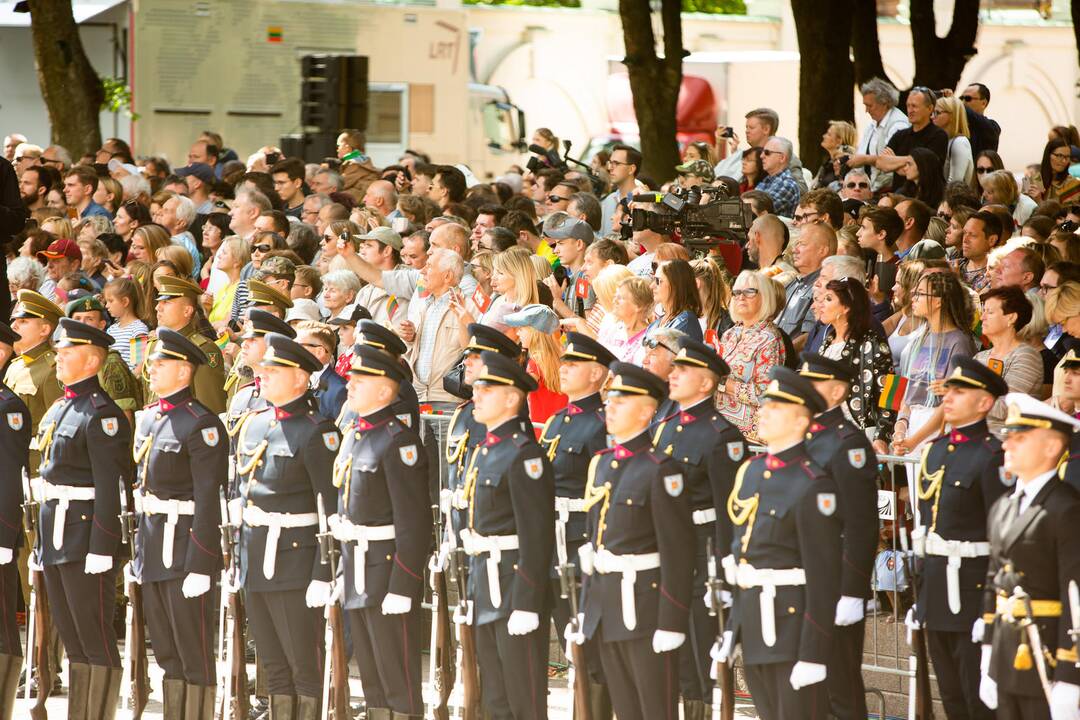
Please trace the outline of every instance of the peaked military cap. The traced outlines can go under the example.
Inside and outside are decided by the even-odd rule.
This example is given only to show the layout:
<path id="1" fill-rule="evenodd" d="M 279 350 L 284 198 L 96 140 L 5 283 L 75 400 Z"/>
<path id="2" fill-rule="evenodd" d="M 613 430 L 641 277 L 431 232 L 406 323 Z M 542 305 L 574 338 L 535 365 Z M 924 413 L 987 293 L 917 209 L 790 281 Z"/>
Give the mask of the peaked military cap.
<path id="1" fill-rule="evenodd" d="M 721 378 L 730 375 L 730 368 L 727 364 L 712 347 L 702 342 L 689 337 L 682 337 L 679 342 L 680 349 L 673 360 L 673 363 L 692 367 L 697 367 L 709 370 Z"/>
<path id="2" fill-rule="evenodd" d="M 157 300 L 165 300 L 180 297 L 186 297 L 194 301 L 203 293 L 202 289 L 196 284 L 187 278 L 183 278 L 166 275 L 162 275 L 154 280 L 158 287 L 157 292 Z"/>
<path id="3" fill-rule="evenodd" d="M 1004 397 L 1008 410 L 1003 430 L 1008 433 L 1028 431 L 1034 429 L 1053 429 L 1071 436 L 1074 431 L 1080 427 L 1079 420 L 1055 408 L 1024 393 L 1008 393 Z"/>
<path id="4" fill-rule="evenodd" d="M 364 319 L 359 322 L 355 339 L 357 347 L 362 346 L 370 346 L 399 357 L 406 353 L 407 347 L 403 340 L 393 330 L 389 329 L 370 319 Z"/>
<path id="5" fill-rule="evenodd" d="M 260 364 L 266 366 L 294 367 L 309 373 L 313 373 L 324 367 L 313 354 L 293 339 L 282 334 L 270 333 L 265 336 L 268 346 Z"/>
<path id="6" fill-rule="evenodd" d="M 534 391 L 538 388 L 537 381 L 529 375 L 516 359 L 512 359 L 498 352 L 483 351 L 480 356 L 484 366 L 479 375 L 474 382 L 473 386 L 505 386 L 514 387 L 526 393 Z"/>
<path id="7" fill-rule="evenodd" d="M 278 308 L 282 315 L 292 306 L 292 299 L 280 291 L 264 282 L 252 278 L 248 280 L 249 298 L 247 308 L 272 305 Z"/>
<path id="8" fill-rule="evenodd" d="M 45 320 L 55 327 L 58 323 L 59 319 L 65 315 L 61 308 L 44 296 L 32 290 L 22 289 L 17 294 L 18 305 L 12 315 L 12 319 L 27 318 L 37 318 Z"/>
<path id="9" fill-rule="evenodd" d="M 367 308 L 359 304 L 354 304 L 351 309 L 336 316 L 328 320 L 328 324 L 335 325 L 357 325 L 362 321 L 366 319 L 371 319 L 371 315 Z"/>
<path id="10" fill-rule="evenodd" d="M 802 376 L 795 371 L 783 366 L 776 366 L 770 373 L 771 382 L 762 395 L 763 399 L 800 405 L 806 407 L 814 416 L 827 409 L 824 398 L 816 391 L 810 380 Z"/>
<path id="11" fill-rule="evenodd" d="M 518 361 L 523 350 L 520 345 L 495 328 L 477 323 L 470 323 L 467 327 L 470 337 L 469 343 L 465 347 L 466 352 L 495 352 Z"/>
<path id="12" fill-rule="evenodd" d="M 64 317 L 59 320 L 61 335 L 56 344 L 56 348 L 74 347 L 86 345 L 92 345 L 106 349 L 113 343 L 114 338 L 104 331 L 85 323 Z"/>
<path id="13" fill-rule="evenodd" d="M 857 378 L 857 372 L 851 364 L 828 358 L 816 353 L 805 352 L 800 354 L 802 363 L 797 373 L 803 377 L 812 380 L 837 380 L 853 384 Z"/>
<path id="14" fill-rule="evenodd" d="M 411 380 L 411 373 L 408 373 L 395 356 L 369 345 L 359 345 L 356 349 L 353 356 L 350 369 L 350 373 L 385 377 L 399 383 Z"/>
<path id="15" fill-rule="evenodd" d="M 205 353 L 185 336 L 178 332 L 167 328 L 159 328 L 157 332 L 157 340 L 149 357 L 150 360 L 162 359 L 169 360 L 181 360 L 197 365 L 208 364 L 208 359 Z"/>
<path id="16" fill-rule="evenodd" d="M 667 383 L 656 375 L 639 366 L 628 363 L 616 361 L 608 367 L 614 377 L 608 389 L 608 396 L 647 396 L 661 402 L 667 395 Z"/>
<path id="17" fill-rule="evenodd" d="M 596 362 L 606 367 L 617 360 L 614 354 L 596 340 L 582 333 L 572 331 L 565 333 L 566 343 L 562 356 L 562 360 L 573 361 L 587 361 Z"/>
<path id="18" fill-rule="evenodd" d="M 271 333 L 277 333 L 294 339 L 297 331 L 282 319 L 264 310 L 256 309 L 248 310 L 247 319 L 249 323 L 246 327 L 241 339 L 251 339 Z"/>
<path id="19" fill-rule="evenodd" d="M 1009 392 L 1007 384 L 1003 378 L 986 365 L 972 358 L 961 357 L 957 359 L 955 368 L 945 381 L 945 387 L 952 386 L 975 388 L 986 391 L 995 397 L 1000 397 L 1005 395 Z"/>
<path id="20" fill-rule="evenodd" d="M 1062 368 L 1071 369 L 1080 368 L 1080 356 L 1077 355 L 1075 349 L 1071 349 L 1062 360 Z"/>
<path id="21" fill-rule="evenodd" d="M 107 312 L 98 297 L 94 295 L 87 294 L 71 301 L 65 306 L 65 312 L 67 317 L 72 317 L 75 313 L 97 311 L 103 313 Z"/>

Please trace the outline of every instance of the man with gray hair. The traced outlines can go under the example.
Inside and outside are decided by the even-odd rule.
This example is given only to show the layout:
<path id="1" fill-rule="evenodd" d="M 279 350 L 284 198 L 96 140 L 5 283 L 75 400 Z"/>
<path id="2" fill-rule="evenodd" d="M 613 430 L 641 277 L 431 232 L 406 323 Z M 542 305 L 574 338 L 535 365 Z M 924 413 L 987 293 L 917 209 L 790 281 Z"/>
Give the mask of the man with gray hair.
<path id="1" fill-rule="evenodd" d="M 163 204 L 155 220 L 159 224 L 169 231 L 172 243 L 180 245 L 185 248 L 192 257 L 193 265 L 192 277 L 197 280 L 201 269 L 202 260 L 190 228 L 195 221 L 197 216 L 195 204 L 190 198 L 178 195 L 170 198 Z"/>
<path id="2" fill-rule="evenodd" d="M 435 410 L 453 410 L 460 400 L 444 389 L 442 379 L 458 361 L 463 348 L 460 316 L 457 308 L 465 304 L 459 288 L 464 272 L 464 260 L 460 254 L 445 248 L 433 248 L 423 270 L 424 284 L 428 294 L 422 301 L 423 305 L 417 326 L 405 320 L 400 327 L 400 336 L 412 346 L 406 357 L 414 374 L 414 384 L 419 402 L 431 404 Z"/>
<path id="3" fill-rule="evenodd" d="M 680 349 L 682 339 L 687 336 L 684 332 L 668 327 L 656 327 L 648 333 L 644 341 L 646 351 L 641 363 L 643 368 L 660 378 L 666 383 L 674 368 L 674 360 Z M 678 403 L 667 396 L 658 406 L 653 421 L 653 426 L 678 411 Z"/>
<path id="4" fill-rule="evenodd" d="M 332 193 L 342 191 L 344 184 L 342 176 L 336 172 L 328 169 L 324 169 L 316 173 L 311 183 L 311 188 L 314 193 L 322 193 L 328 195 Z"/>
<path id="5" fill-rule="evenodd" d="M 15 154 L 15 149 L 18 145 L 28 142 L 28 138 L 21 134 L 17 133 L 13 133 L 5 136 L 3 145 L 4 157 L 10 162 L 14 164 Z"/>
<path id="6" fill-rule="evenodd" d="M 872 158 L 881 154 L 894 134 L 899 130 L 911 126 L 905 113 L 898 108 L 899 92 L 892 84 L 880 78 L 872 78 L 860 86 L 865 110 L 872 120 L 864 132 L 857 149 L 858 154 L 852 157 L 848 163 L 850 168 L 869 164 L 871 181 L 871 194 L 881 191 L 893 183 L 893 173 L 882 171 L 873 166 Z"/>
<path id="7" fill-rule="evenodd" d="M 745 138 L 750 148 L 763 147 L 770 137 L 775 136 L 779 128 L 779 115 L 774 109 L 762 107 L 751 110 L 745 114 Z M 714 168 L 715 177 L 728 176 L 740 181 L 743 177 L 741 166 L 743 152 L 739 150 L 739 137 L 733 130 L 730 137 L 718 138 L 717 145 L 721 152 L 726 151 L 726 155 Z M 791 153 L 789 157 L 789 166 L 801 192 L 806 192 L 808 188 L 803 173 L 803 166 L 798 157 Z"/>
<path id="8" fill-rule="evenodd" d="M 873 194 L 871 177 L 864 168 L 855 168 L 848 171 L 841 184 L 840 193 L 841 200 L 858 200 L 862 202 L 869 202 Z"/>
<path id="9" fill-rule="evenodd" d="M 755 189 L 768 194 L 773 200 L 776 215 L 792 218 L 801 196 L 801 191 L 789 168 L 793 152 L 792 143 L 788 139 L 773 135 L 767 141 L 762 151 L 761 162 L 767 176 L 758 183 Z"/>
<path id="10" fill-rule="evenodd" d="M 237 194 L 230 212 L 230 228 L 235 234 L 249 242 L 256 232 L 255 222 L 261 213 L 272 209 L 270 202 L 266 196 L 259 191 L 243 190 Z"/>
<path id="11" fill-rule="evenodd" d="M 62 146 L 56 145 L 50 145 L 42 154 L 40 159 L 42 165 L 47 165 L 52 167 L 58 171 L 63 175 L 72 165 L 72 160 L 70 152 Z"/>

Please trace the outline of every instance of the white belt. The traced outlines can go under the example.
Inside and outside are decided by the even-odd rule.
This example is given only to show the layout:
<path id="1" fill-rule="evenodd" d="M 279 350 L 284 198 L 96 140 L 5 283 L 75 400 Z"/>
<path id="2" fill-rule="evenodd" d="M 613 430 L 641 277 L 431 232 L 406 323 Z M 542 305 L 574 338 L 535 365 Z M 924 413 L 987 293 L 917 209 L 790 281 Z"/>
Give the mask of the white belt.
<path id="1" fill-rule="evenodd" d="M 561 532 L 556 532 L 556 554 L 560 565 L 565 565 L 568 559 L 565 538 L 565 527 L 569 520 L 570 513 L 582 513 L 586 511 L 586 506 L 584 498 L 560 497 L 556 496 L 554 505 L 557 523 L 561 528 Z"/>
<path id="2" fill-rule="evenodd" d="M 728 582 L 745 589 L 757 587 L 761 588 L 759 603 L 761 622 L 762 639 L 766 646 L 771 647 L 776 643 L 774 604 L 777 587 L 806 585 L 806 573 L 802 568 L 780 569 L 765 568 L 758 569 L 746 563 L 735 565 L 725 564 L 725 574 Z"/>
<path id="3" fill-rule="evenodd" d="M 704 525 L 716 521 L 717 517 L 716 508 L 707 508 L 700 510 L 696 510 L 692 512 L 692 520 L 694 525 Z"/>
<path id="4" fill-rule="evenodd" d="M 195 511 L 195 500 L 167 500 L 157 497 L 150 493 L 137 491 L 134 495 L 135 506 L 137 513 L 144 513 L 148 515 L 161 514 L 167 515 L 164 531 L 162 549 L 162 563 L 165 568 L 171 568 L 173 561 L 174 535 L 179 516 L 193 516 Z"/>
<path id="5" fill-rule="evenodd" d="M 354 553 L 354 587 L 357 594 L 362 595 L 365 590 L 365 570 L 366 554 L 370 542 L 390 540 L 395 539 L 395 529 L 393 525 L 371 526 L 357 525 L 340 515 L 336 514 L 329 517 L 328 523 L 333 537 L 341 543 L 351 542 L 355 544 Z"/>
<path id="6" fill-rule="evenodd" d="M 486 554 L 489 598 L 493 607 L 497 608 L 501 606 L 502 597 L 499 576 L 499 565 L 503 551 L 519 549 L 518 535 L 503 535 L 483 536 L 467 528 L 462 530 L 460 534 L 463 547 L 466 553 L 471 556 Z"/>
<path id="7" fill-rule="evenodd" d="M 242 520 L 250 527 L 268 527 L 263 560 L 263 574 L 266 579 L 272 579 L 275 572 L 277 546 L 282 528 L 294 528 L 314 526 L 318 524 L 318 515 L 314 513 L 287 513 L 269 512 L 253 505 L 249 505 L 242 508 Z"/>
<path id="8" fill-rule="evenodd" d="M 928 555 L 947 557 L 946 573 L 948 606 L 953 614 L 958 614 L 961 609 L 960 580 L 959 575 L 963 559 L 990 556 L 990 542 L 947 540 L 933 532 L 927 533 L 925 527 L 918 527 L 912 532 L 913 546 L 916 554 L 921 557 Z"/>
<path id="9" fill-rule="evenodd" d="M 635 630 L 637 622 L 634 594 L 637 573 L 660 567 L 660 553 L 632 554 L 617 555 L 604 548 L 596 551 L 593 560 L 593 566 L 595 571 L 601 574 L 621 573 L 621 597 L 623 621 L 625 628 L 631 631 Z"/>
<path id="10" fill-rule="evenodd" d="M 95 489 L 91 487 L 56 485 L 48 482 L 39 477 L 32 480 L 35 486 L 34 492 L 40 502 L 46 502 L 52 500 L 57 500 L 53 521 L 54 521 L 52 537 L 53 547 L 58 550 L 62 549 L 67 510 L 71 501 L 93 501 L 95 497 Z"/>

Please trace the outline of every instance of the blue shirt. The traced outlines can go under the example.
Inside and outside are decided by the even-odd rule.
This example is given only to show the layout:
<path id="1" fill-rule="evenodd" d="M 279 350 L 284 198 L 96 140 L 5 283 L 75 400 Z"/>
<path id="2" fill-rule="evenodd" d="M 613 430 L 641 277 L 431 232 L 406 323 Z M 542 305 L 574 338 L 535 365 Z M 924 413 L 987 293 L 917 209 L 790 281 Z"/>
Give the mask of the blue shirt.
<path id="1" fill-rule="evenodd" d="M 775 175 L 767 176 L 759 182 L 755 189 L 766 193 L 773 199 L 775 214 L 789 218 L 793 217 L 801 195 L 800 189 L 789 169 L 785 169 Z"/>
<path id="2" fill-rule="evenodd" d="M 647 329 L 646 336 L 647 338 L 655 328 L 668 328 L 679 331 L 691 338 L 698 341 L 703 341 L 703 335 L 700 323 L 697 317 L 693 315 L 690 311 L 686 310 L 677 315 L 669 321 L 662 318 L 658 318 L 651 323 Z"/>
<path id="3" fill-rule="evenodd" d="M 82 219 L 93 216 L 102 216 L 110 219 L 111 220 L 113 216 L 106 208 L 96 203 L 91 200 L 91 201 L 84 211 L 80 214 L 80 219 Z"/>

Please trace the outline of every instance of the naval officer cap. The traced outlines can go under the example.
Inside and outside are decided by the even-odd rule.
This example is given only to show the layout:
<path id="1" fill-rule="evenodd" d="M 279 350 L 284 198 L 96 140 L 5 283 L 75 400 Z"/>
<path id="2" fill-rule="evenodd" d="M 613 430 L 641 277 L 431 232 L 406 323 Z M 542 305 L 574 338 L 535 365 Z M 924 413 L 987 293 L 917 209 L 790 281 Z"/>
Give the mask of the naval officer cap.
<path id="1" fill-rule="evenodd" d="M 673 360 L 674 364 L 690 367 L 696 367 L 709 370 L 720 378 L 730 375 L 730 367 L 718 354 L 713 347 L 687 336 L 679 339 L 680 349 Z"/>
<path id="2" fill-rule="evenodd" d="M 986 365 L 972 358 L 961 357 L 956 360 L 956 366 L 952 373 L 947 377 L 944 383 L 946 387 L 964 387 L 984 390 L 996 398 L 1008 394 L 1008 387 L 1003 378 Z"/>
<path id="3" fill-rule="evenodd" d="M 571 331 L 565 334 L 566 344 L 562 356 L 563 361 L 587 361 L 596 362 L 607 367 L 617 360 L 616 356 L 598 341 L 582 333 Z"/>
<path id="4" fill-rule="evenodd" d="M 1049 429 L 1059 431 L 1069 437 L 1080 427 L 1080 420 L 1073 417 L 1055 408 L 1024 393 L 1007 393 L 1004 398 L 1008 411 L 1003 430 L 1007 433 L 1023 432 L 1035 429 Z"/>

